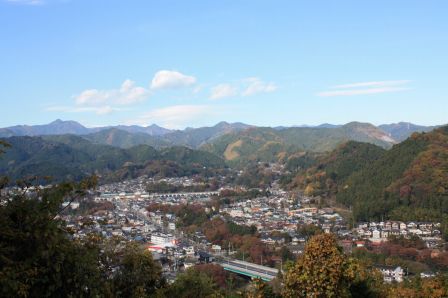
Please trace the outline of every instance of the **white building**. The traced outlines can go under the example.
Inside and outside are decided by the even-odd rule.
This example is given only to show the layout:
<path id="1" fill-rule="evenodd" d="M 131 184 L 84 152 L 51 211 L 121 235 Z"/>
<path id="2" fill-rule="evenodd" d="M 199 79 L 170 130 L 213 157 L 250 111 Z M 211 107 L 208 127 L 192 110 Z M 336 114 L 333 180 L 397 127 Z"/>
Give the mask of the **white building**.
<path id="1" fill-rule="evenodd" d="M 157 245 L 161 245 L 167 243 L 174 243 L 176 239 L 175 239 L 174 235 L 161 233 L 151 234 L 151 243 Z"/>
<path id="2" fill-rule="evenodd" d="M 381 266 L 377 268 L 382 272 L 383 276 L 385 282 L 401 282 L 403 281 L 404 271 L 400 266 L 396 267 L 390 266 Z"/>

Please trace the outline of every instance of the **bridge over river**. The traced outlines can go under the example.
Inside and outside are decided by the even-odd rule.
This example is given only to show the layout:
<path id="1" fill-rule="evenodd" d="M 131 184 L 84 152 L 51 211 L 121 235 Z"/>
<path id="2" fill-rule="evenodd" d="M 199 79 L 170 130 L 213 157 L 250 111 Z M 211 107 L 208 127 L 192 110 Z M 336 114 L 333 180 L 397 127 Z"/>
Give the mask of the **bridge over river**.
<path id="1" fill-rule="evenodd" d="M 248 262 L 237 260 L 230 259 L 226 258 L 216 259 L 215 262 L 220 265 L 224 268 L 224 270 L 230 271 L 235 273 L 253 278 L 257 278 L 261 279 L 265 281 L 270 281 L 276 277 L 278 273 L 278 269 L 260 265 Z"/>

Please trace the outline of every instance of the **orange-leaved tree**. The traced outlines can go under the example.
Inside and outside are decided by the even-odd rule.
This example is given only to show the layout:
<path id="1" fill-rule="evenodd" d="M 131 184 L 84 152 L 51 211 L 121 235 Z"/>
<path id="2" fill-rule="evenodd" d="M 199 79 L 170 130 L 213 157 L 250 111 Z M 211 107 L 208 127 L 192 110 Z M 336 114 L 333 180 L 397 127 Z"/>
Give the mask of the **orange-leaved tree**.
<path id="1" fill-rule="evenodd" d="M 349 258 L 343 254 L 342 250 L 338 247 L 336 238 L 330 234 L 320 234 L 311 238 L 306 245 L 304 253 L 297 261 L 295 265 L 289 269 L 284 278 L 284 287 L 282 295 L 286 297 L 377 297 L 382 295 L 381 291 L 383 290 L 381 278 L 375 271 L 370 272 L 361 264 L 355 260 Z"/>

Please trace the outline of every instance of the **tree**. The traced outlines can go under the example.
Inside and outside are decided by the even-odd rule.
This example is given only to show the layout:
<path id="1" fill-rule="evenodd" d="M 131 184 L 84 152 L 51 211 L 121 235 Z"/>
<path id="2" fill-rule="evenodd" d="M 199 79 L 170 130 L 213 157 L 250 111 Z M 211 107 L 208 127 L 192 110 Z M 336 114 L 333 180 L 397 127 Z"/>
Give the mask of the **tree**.
<path id="1" fill-rule="evenodd" d="M 313 237 L 308 243 L 303 254 L 292 269 L 287 272 L 284 280 L 285 284 L 284 297 L 341 297 L 348 288 L 345 281 L 344 276 L 345 259 L 342 253 L 338 248 L 336 244 L 336 239 L 332 235 L 322 234 Z"/>
<path id="2" fill-rule="evenodd" d="M 215 264 L 201 264 L 193 267 L 193 269 L 199 272 L 201 272 L 205 274 L 211 278 L 217 285 L 223 289 L 225 289 L 228 287 L 227 282 L 229 279 L 229 275 L 228 277 L 227 271 L 224 270 L 222 266 Z"/>
<path id="3" fill-rule="evenodd" d="M 166 297 L 186 298 L 195 297 L 222 297 L 218 289 L 218 287 L 210 277 L 203 272 L 190 268 L 184 273 L 179 275 L 174 282 L 168 289 L 165 293 Z"/>
<path id="4" fill-rule="evenodd" d="M 401 297 L 424 298 L 429 297 L 440 298 L 448 296 L 448 277 L 443 275 L 439 275 L 435 277 L 422 279 L 418 277 L 409 280 L 400 284 L 392 286 L 388 293 L 388 297 Z"/>
<path id="5" fill-rule="evenodd" d="M 0 140 L 0 147 L 2 147 L 6 149 L 7 148 L 11 147 L 10 144 L 2 140 Z M 0 149 L 0 155 L 4 153 L 6 152 L 2 149 Z"/>
<path id="6" fill-rule="evenodd" d="M 276 298 L 280 296 L 276 294 L 275 294 L 272 287 L 270 285 L 263 281 L 259 279 L 255 279 L 252 284 L 249 290 L 245 293 L 244 297 L 249 298 Z"/>
<path id="7" fill-rule="evenodd" d="M 160 266 L 153 261 L 151 254 L 132 243 L 121 249 L 120 244 L 121 240 L 112 239 L 105 241 L 100 236 L 92 234 L 82 240 L 72 240 L 69 233 L 59 215 L 65 210 L 60 206 L 65 198 L 79 199 L 85 195 L 85 190 L 94 187 L 96 178 L 85 180 L 78 184 L 62 183 L 54 187 L 29 191 L 30 181 L 21 181 L 22 190 L 15 193 L 4 193 L 0 198 L 0 297 L 88 297 L 97 296 L 134 297 L 148 297 L 154 294 L 164 286 Z"/>
<path id="8" fill-rule="evenodd" d="M 378 276 L 370 273 L 360 264 L 352 259 L 348 259 L 337 245 L 336 239 L 333 235 L 327 234 L 320 234 L 311 238 L 307 244 L 304 253 L 297 261 L 295 265 L 286 272 L 284 279 L 284 284 L 283 297 L 375 297 L 381 295 L 382 288 Z"/>
<path id="9" fill-rule="evenodd" d="M 298 225 L 297 230 L 298 234 L 305 237 L 305 238 L 309 238 L 315 235 L 323 233 L 322 229 L 320 227 L 313 224 L 305 224 L 301 225 Z"/>
<path id="10" fill-rule="evenodd" d="M 60 207 L 64 197 L 79 197 L 83 192 L 83 187 L 89 183 L 77 184 L 64 183 L 54 187 L 43 190 L 38 190 L 31 194 L 26 192 L 30 182 L 22 182 L 22 190 L 14 194 L 7 193 L 0 197 L 0 296 L 7 297 L 64 297 L 71 296 L 82 297 L 96 295 L 101 291 L 102 284 L 100 271 L 97 264 L 98 250 L 94 247 L 86 246 L 83 242 L 70 240 L 69 233 L 65 230 L 64 223 L 58 219 L 58 215 L 61 211 Z"/>
<path id="11" fill-rule="evenodd" d="M 161 274 L 161 268 L 159 264 L 154 262 L 151 253 L 134 243 L 130 243 L 125 247 L 118 271 L 113 280 L 113 287 L 115 294 L 119 297 L 151 297 L 156 294 L 158 290 L 164 288 L 165 282 Z"/>
<path id="12" fill-rule="evenodd" d="M 283 262 L 285 262 L 289 260 L 295 260 L 295 257 L 293 253 L 289 250 L 287 246 L 282 246 L 280 250 L 279 254 L 282 259 Z"/>

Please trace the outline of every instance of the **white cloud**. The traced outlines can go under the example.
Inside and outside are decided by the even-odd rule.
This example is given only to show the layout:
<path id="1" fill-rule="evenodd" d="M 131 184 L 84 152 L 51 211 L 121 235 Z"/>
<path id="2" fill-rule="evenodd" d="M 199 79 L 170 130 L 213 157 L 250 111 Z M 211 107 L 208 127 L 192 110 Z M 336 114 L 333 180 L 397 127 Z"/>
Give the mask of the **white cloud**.
<path id="1" fill-rule="evenodd" d="M 151 89 L 169 89 L 174 88 L 187 87 L 192 85 L 196 83 L 196 77 L 186 75 L 176 71 L 162 70 L 156 73 L 153 78 L 151 84 Z"/>
<path id="2" fill-rule="evenodd" d="M 247 84 L 248 84 L 247 88 L 243 91 L 242 96 L 251 96 L 260 93 L 268 93 L 273 92 L 277 90 L 277 87 L 275 83 L 271 82 L 264 82 L 260 79 L 256 77 L 251 77 L 253 78 L 247 78 L 243 81 Z"/>
<path id="3" fill-rule="evenodd" d="M 211 93 L 209 98 L 213 100 L 220 99 L 222 98 L 235 96 L 239 93 L 238 92 L 237 88 L 229 84 L 221 84 L 217 85 L 211 89 Z"/>
<path id="4" fill-rule="evenodd" d="M 128 79 L 124 81 L 119 89 L 106 90 L 90 89 L 86 90 L 82 92 L 78 95 L 74 97 L 75 101 L 77 105 L 93 106 L 111 104 L 123 105 L 127 105 L 142 101 L 146 99 L 149 95 L 149 91 L 145 88 L 136 86 L 134 82 Z"/>
<path id="5" fill-rule="evenodd" d="M 406 86 L 410 81 L 408 80 L 398 80 L 394 81 L 379 81 L 363 82 L 347 84 L 339 85 L 331 87 L 330 89 L 338 89 L 320 92 L 315 95 L 323 97 L 346 96 L 367 95 L 372 94 L 387 93 L 404 91 L 412 89 Z"/>
<path id="6" fill-rule="evenodd" d="M 129 121 L 128 124 L 132 124 L 147 125 L 155 123 L 164 127 L 175 129 L 184 127 L 189 124 L 190 121 L 208 115 L 212 112 L 212 107 L 207 105 L 174 105 L 176 106 L 171 106 L 152 110 L 144 114 L 139 118 L 135 120 Z"/>

